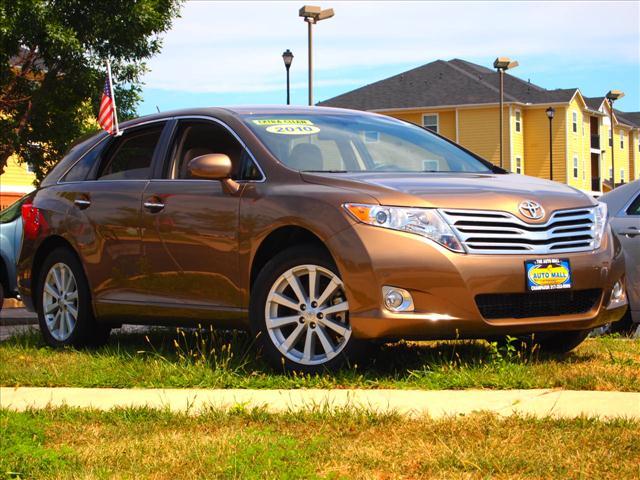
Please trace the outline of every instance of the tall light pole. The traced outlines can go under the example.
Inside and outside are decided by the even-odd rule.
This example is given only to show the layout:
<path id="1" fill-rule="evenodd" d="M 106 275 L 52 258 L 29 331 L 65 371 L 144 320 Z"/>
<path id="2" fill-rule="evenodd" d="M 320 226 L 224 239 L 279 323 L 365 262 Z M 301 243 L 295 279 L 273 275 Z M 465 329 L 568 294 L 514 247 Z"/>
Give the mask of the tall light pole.
<path id="1" fill-rule="evenodd" d="M 299 9 L 299 16 L 304 18 L 304 20 L 308 25 L 308 102 L 311 107 L 313 104 L 313 68 L 312 45 L 312 26 L 322 20 L 330 18 L 334 16 L 334 12 L 333 9 L 328 9 L 322 10 L 321 7 L 306 5 Z"/>
<path id="2" fill-rule="evenodd" d="M 290 77 L 289 72 L 294 56 L 288 48 L 282 55 L 282 56 L 286 70 L 286 104 L 289 105 L 290 103 Z"/>
<path id="3" fill-rule="evenodd" d="M 550 170 L 550 180 L 553 180 L 553 154 L 552 131 L 552 124 L 555 112 L 555 109 L 552 107 L 548 107 L 545 112 L 549 120 L 549 144 L 550 166 L 549 164 Z"/>
<path id="4" fill-rule="evenodd" d="M 614 189 L 615 187 L 615 157 L 614 153 L 615 147 L 614 128 L 613 117 L 613 103 L 624 96 L 623 92 L 619 90 L 611 90 L 607 93 L 606 97 L 609 103 L 610 111 L 610 128 L 611 150 L 612 169 L 611 188 Z"/>
<path id="5" fill-rule="evenodd" d="M 503 168 L 503 107 L 504 85 L 504 72 L 509 69 L 515 68 L 519 65 L 517 61 L 513 61 L 506 57 L 497 57 L 493 65 L 496 68 L 499 74 L 500 82 L 500 92 L 499 131 L 500 136 L 499 141 L 500 167 Z"/>

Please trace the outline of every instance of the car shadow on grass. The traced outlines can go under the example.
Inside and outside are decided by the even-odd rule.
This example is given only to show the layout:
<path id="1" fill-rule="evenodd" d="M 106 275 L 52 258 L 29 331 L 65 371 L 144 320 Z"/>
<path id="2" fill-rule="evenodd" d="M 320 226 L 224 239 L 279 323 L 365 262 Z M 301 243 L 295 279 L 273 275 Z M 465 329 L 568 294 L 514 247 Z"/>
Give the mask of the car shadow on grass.
<path id="1" fill-rule="evenodd" d="M 356 363 L 347 363 L 339 372 L 324 372 L 325 377 L 346 380 L 358 376 L 362 381 L 395 380 L 423 377 L 428 374 L 495 370 L 507 368 L 525 368 L 546 363 L 575 364 L 585 363 L 593 360 L 594 355 L 586 352 L 572 352 L 562 355 L 544 353 L 516 348 L 516 340 L 506 346 L 481 340 L 447 340 L 443 341 L 413 342 L 403 341 L 378 345 L 372 344 Z M 285 373 L 269 366 L 255 347 L 255 341 L 248 332 L 217 330 L 204 328 L 128 327 L 114 330 L 107 345 L 93 350 L 83 350 L 89 355 L 110 356 L 124 358 L 145 358 L 158 359 L 183 367 L 194 366 L 226 371 L 241 375 L 269 375 Z M 5 343 L 40 348 L 45 346 L 38 333 L 32 331 L 16 335 Z"/>

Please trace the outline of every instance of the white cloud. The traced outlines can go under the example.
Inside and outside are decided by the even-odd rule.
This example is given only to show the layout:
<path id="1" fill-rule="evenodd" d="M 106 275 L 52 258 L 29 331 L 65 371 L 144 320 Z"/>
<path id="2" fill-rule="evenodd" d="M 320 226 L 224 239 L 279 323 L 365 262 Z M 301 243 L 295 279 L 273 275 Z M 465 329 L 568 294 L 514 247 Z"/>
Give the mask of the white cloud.
<path id="1" fill-rule="evenodd" d="M 541 68 L 571 67 L 614 59 L 618 62 L 637 64 L 640 57 L 639 2 L 319 2 L 324 8 L 333 7 L 337 16 L 314 27 L 316 85 L 350 85 L 355 83 L 344 76 L 353 70 L 393 65 L 419 65 L 437 59 L 486 57 L 488 63 L 497 55 L 536 58 Z M 183 7 L 182 18 L 176 20 L 173 29 L 165 36 L 163 52 L 149 62 L 150 71 L 145 78 L 147 87 L 190 92 L 260 92 L 280 89 L 284 72 L 280 54 L 289 47 L 295 55 L 292 71 L 293 87 L 306 81 L 306 25 L 296 14 L 301 2 L 189 2 Z M 615 23 L 610 21 L 615 12 Z"/>

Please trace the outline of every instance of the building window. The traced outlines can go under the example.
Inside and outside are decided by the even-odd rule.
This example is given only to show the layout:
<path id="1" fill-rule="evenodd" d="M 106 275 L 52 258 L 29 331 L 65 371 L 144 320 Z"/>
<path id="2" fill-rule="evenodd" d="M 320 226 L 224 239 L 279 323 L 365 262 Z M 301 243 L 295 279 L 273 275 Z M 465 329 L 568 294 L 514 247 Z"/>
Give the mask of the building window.
<path id="1" fill-rule="evenodd" d="M 624 133 L 622 130 L 620 133 L 620 148 L 623 149 L 624 149 Z"/>
<path id="2" fill-rule="evenodd" d="M 423 123 L 423 127 L 424 127 L 436 133 L 438 133 L 439 130 L 438 125 L 438 115 L 436 114 L 427 114 L 422 116 Z"/>
<path id="3" fill-rule="evenodd" d="M 578 115 L 576 111 L 572 112 L 572 129 L 573 133 L 577 133 L 578 129 Z"/>
<path id="4" fill-rule="evenodd" d="M 620 179 L 621 183 L 624 183 L 625 181 L 625 173 L 623 169 L 621 169 L 620 172 Z"/>
<path id="5" fill-rule="evenodd" d="M 26 169 L 28 173 L 35 173 L 35 169 L 34 169 L 33 165 L 27 162 L 26 165 Z"/>
<path id="6" fill-rule="evenodd" d="M 613 176 L 613 169 L 611 168 L 609 168 L 609 173 L 608 177 L 610 180 Z"/>
<path id="7" fill-rule="evenodd" d="M 578 169 L 578 162 L 579 164 L 578 156 L 576 155 L 574 155 L 573 160 L 573 178 L 577 179 L 579 174 Z"/>
<path id="8" fill-rule="evenodd" d="M 521 132 L 522 130 L 522 123 L 521 112 L 520 110 L 516 110 L 515 113 L 515 131 L 517 132 Z"/>
<path id="9" fill-rule="evenodd" d="M 516 157 L 515 160 L 515 173 L 520 174 L 522 174 L 522 161 L 521 157 Z"/>
<path id="10" fill-rule="evenodd" d="M 609 129 L 609 146 L 612 147 L 613 145 L 613 129 L 611 126 Z"/>

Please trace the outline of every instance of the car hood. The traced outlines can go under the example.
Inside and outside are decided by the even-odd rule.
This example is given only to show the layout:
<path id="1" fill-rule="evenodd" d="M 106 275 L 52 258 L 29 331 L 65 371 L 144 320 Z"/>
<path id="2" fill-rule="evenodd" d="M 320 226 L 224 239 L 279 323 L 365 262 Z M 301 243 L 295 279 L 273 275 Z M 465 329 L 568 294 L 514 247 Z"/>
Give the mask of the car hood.
<path id="1" fill-rule="evenodd" d="M 466 173 L 446 174 L 418 173 L 312 173 L 303 172 L 302 177 L 306 182 L 332 186 L 367 194 L 383 205 L 435 208 L 493 210 L 507 211 L 520 217 L 529 222 L 533 221 L 523 217 L 518 208 L 521 202 L 527 200 L 535 201 L 542 205 L 546 213 L 538 222 L 544 222 L 552 212 L 557 210 L 593 206 L 598 202 L 582 192 L 564 184 L 516 174 L 470 174 Z"/>

